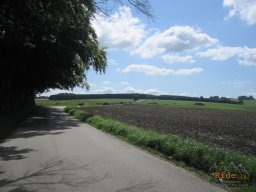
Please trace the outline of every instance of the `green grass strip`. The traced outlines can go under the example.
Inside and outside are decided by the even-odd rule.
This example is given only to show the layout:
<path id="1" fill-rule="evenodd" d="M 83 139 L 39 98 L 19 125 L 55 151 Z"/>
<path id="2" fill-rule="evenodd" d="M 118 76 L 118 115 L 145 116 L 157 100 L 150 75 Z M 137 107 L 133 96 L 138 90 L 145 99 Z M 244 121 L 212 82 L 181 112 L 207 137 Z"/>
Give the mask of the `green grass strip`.
<path id="1" fill-rule="evenodd" d="M 185 139 L 179 136 L 171 134 L 163 134 L 153 131 L 144 130 L 134 126 L 128 125 L 118 121 L 101 117 L 97 115 L 93 115 L 81 110 L 74 108 L 70 107 L 66 107 L 64 112 L 68 113 L 76 118 L 93 126 L 103 131 L 119 137 L 133 144 L 141 147 L 147 149 L 153 150 L 158 152 L 165 156 L 170 158 L 176 161 L 182 162 L 191 167 L 204 172 L 208 174 L 211 166 L 215 163 L 220 163 L 220 162 L 224 165 L 228 165 L 232 162 L 238 164 L 242 164 L 246 169 L 250 176 L 249 183 L 254 184 L 256 183 L 256 160 L 255 158 L 241 153 L 216 146 L 203 143 L 197 141 L 189 138 Z M 255 191 L 255 186 L 253 185 L 253 187 L 247 190 L 243 189 L 242 191 Z"/>

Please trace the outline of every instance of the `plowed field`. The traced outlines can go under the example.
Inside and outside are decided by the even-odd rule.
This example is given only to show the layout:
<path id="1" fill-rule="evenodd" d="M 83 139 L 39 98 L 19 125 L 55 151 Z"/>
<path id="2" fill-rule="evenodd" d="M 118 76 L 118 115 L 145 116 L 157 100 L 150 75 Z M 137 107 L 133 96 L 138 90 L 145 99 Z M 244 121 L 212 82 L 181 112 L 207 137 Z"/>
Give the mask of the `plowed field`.
<path id="1" fill-rule="evenodd" d="M 256 112 L 251 111 L 231 110 L 199 109 L 201 108 L 167 108 L 154 106 L 138 105 L 130 105 L 116 106 L 111 105 L 107 106 L 103 106 L 91 107 L 84 109 L 88 112 L 111 118 L 146 129 L 152 129 L 160 132 L 177 134 L 183 137 L 188 137 L 193 138 L 202 142 L 215 144 L 256 156 Z"/>

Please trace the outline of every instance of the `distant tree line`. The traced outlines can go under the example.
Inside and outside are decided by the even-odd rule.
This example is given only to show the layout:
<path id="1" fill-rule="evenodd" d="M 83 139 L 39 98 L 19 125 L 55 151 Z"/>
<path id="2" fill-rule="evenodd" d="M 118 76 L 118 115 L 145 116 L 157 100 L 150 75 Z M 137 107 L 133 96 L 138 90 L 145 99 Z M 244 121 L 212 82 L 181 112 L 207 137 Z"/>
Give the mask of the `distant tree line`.
<path id="1" fill-rule="evenodd" d="M 170 100 L 177 100 L 192 101 L 213 102 L 220 103 L 239 104 L 243 104 L 243 100 L 233 99 L 225 97 L 221 97 L 215 96 L 209 98 L 199 97 L 180 96 L 174 95 L 159 95 L 159 96 L 147 94 L 140 94 L 136 93 L 128 94 L 81 94 L 63 93 L 59 93 L 61 94 L 52 95 L 48 98 L 51 100 L 62 100 L 89 99 L 132 99 L 136 100 L 141 99 L 149 99 Z"/>
<path id="2" fill-rule="evenodd" d="M 239 95 L 238 100 L 254 100 L 254 97 L 252 96 L 240 96 Z"/>

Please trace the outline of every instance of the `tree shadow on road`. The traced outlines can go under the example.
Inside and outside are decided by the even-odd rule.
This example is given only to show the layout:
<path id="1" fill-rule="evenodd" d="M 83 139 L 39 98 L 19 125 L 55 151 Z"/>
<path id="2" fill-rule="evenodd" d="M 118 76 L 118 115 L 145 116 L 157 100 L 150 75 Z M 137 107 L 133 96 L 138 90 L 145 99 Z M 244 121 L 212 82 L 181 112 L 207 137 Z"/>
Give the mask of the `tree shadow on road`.
<path id="1" fill-rule="evenodd" d="M 108 173 L 103 174 L 94 176 L 93 171 L 91 173 L 92 167 L 90 163 L 82 165 L 78 165 L 72 161 L 72 163 L 67 160 L 56 160 L 52 159 L 41 164 L 39 169 L 35 171 L 31 172 L 27 171 L 22 176 L 11 179 L 4 179 L 0 180 L 0 191 L 19 192 L 27 192 L 50 191 L 61 191 L 63 188 L 66 191 L 86 191 L 92 185 L 96 185 L 105 179 L 110 178 L 110 174 Z M 139 182 L 131 182 L 126 186 L 112 192 L 136 192 L 149 191 L 154 189 L 155 185 L 159 184 L 159 181 L 155 181 L 151 181 Z"/>
<path id="2" fill-rule="evenodd" d="M 0 146 L 0 160 L 6 161 L 11 160 L 18 160 L 26 158 L 24 154 L 28 153 L 35 150 L 28 148 L 22 149 L 18 149 L 18 148 L 14 146 L 8 147 L 4 146 Z"/>
<path id="3" fill-rule="evenodd" d="M 107 178 L 109 174 L 107 173 L 103 175 L 99 176 L 86 176 L 84 170 L 88 172 L 91 168 L 89 163 L 84 165 L 79 166 L 74 163 L 71 163 L 67 160 L 55 160 L 53 159 L 41 164 L 41 168 L 36 171 L 32 172 L 26 172 L 21 176 L 14 179 L 4 179 L 0 180 L 0 191 L 10 188 L 12 192 L 34 192 L 43 190 L 44 192 L 46 188 L 48 192 L 48 190 L 53 191 L 61 185 L 67 188 L 78 189 L 80 188 L 85 189 L 89 186 L 97 183 Z M 79 173 L 83 173 L 83 175 L 79 175 Z"/>
<path id="4" fill-rule="evenodd" d="M 8 192 L 36 192 L 36 190 L 31 190 L 21 187 L 20 188 L 16 188 Z"/>
<path id="5" fill-rule="evenodd" d="M 128 185 L 127 186 L 127 187 L 122 188 L 115 191 L 113 192 L 135 192 L 146 191 L 150 191 L 150 189 L 154 188 L 155 185 L 159 183 L 159 181 L 146 181 L 148 182 L 143 182 L 136 184 L 132 184 L 132 183 Z"/>
<path id="6" fill-rule="evenodd" d="M 50 108 L 38 107 L 38 109 L 29 117 L 22 123 L 20 125 L 16 132 L 7 139 L 7 141 L 12 139 L 21 138 L 29 138 L 37 136 L 50 135 L 58 135 L 65 132 L 65 130 L 70 129 L 76 127 L 78 127 L 80 123 L 78 120 L 73 119 L 64 113 L 63 110 L 55 108 Z"/>

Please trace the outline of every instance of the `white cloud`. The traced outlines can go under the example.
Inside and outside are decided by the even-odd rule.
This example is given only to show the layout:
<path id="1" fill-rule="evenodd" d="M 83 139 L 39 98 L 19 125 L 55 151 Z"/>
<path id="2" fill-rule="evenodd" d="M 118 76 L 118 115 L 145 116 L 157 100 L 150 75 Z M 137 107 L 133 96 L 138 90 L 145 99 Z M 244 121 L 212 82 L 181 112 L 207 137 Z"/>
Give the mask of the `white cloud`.
<path id="1" fill-rule="evenodd" d="M 119 82 L 123 85 L 128 85 L 130 83 L 126 81 L 121 81 L 123 82 Z"/>
<path id="2" fill-rule="evenodd" d="M 190 93 L 186 92 L 179 92 L 181 93 L 177 92 L 173 92 L 175 93 L 172 95 L 185 96 L 197 96 L 195 95 L 191 95 Z"/>
<path id="3" fill-rule="evenodd" d="M 122 91 L 125 93 L 138 93 L 142 91 L 137 89 L 136 89 L 132 87 L 127 87 Z"/>
<path id="4" fill-rule="evenodd" d="M 199 52 L 198 55 L 202 57 L 208 57 L 212 59 L 213 60 L 223 61 L 233 57 L 236 58 L 236 59 L 239 64 L 248 65 L 252 65 L 256 66 L 256 48 L 238 47 L 218 47 L 216 48 L 210 49 L 204 52 Z"/>
<path id="5" fill-rule="evenodd" d="M 246 85 L 252 83 L 249 81 L 238 81 L 224 82 L 225 81 L 221 82 L 223 84 L 232 86 L 234 88 L 241 88 L 245 86 Z"/>
<path id="6" fill-rule="evenodd" d="M 89 86 L 92 87 L 96 87 L 96 84 L 92 83 L 89 83 Z"/>
<path id="7" fill-rule="evenodd" d="M 103 81 L 102 83 L 106 85 L 106 84 L 110 84 L 110 81 Z"/>
<path id="8" fill-rule="evenodd" d="M 38 94 L 41 96 L 47 96 L 63 93 L 74 93 L 72 91 L 57 89 L 48 89 L 50 90 L 43 92 L 45 93 Z"/>
<path id="9" fill-rule="evenodd" d="M 73 91 L 58 89 L 49 89 L 49 90 L 44 92 L 44 93 L 39 94 L 37 95 L 44 96 L 49 96 L 58 94 L 62 93 L 66 93 L 81 94 L 86 94 L 88 91 L 86 89 L 82 89 L 78 88 L 80 89 L 75 88 Z"/>
<path id="10" fill-rule="evenodd" d="M 113 87 L 103 87 L 103 88 L 92 91 L 92 93 L 102 94 L 106 94 L 123 93 L 138 93 L 151 94 L 156 95 L 167 94 L 169 93 L 156 89 L 137 89 L 133 87 L 129 86 L 130 87 L 125 87 L 124 89 L 120 91 L 116 91 Z"/>
<path id="11" fill-rule="evenodd" d="M 106 16 L 96 15 L 94 20 L 92 20 L 92 25 L 95 30 L 101 44 L 108 47 L 112 49 L 128 49 L 133 47 L 139 44 L 144 36 L 145 36 L 144 26 L 138 18 L 134 17 L 133 16 L 129 7 L 124 6 L 118 9 L 120 10 L 114 14 L 109 18 L 104 17 Z"/>
<path id="12" fill-rule="evenodd" d="M 151 65 L 139 64 L 130 64 L 132 65 L 128 65 L 126 68 L 122 69 L 122 72 L 126 72 L 124 73 L 131 72 L 140 72 L 145 73 L 149 75 L 189 75 L 195 73 L 199 73 L 205 70 L 199 67 L 190 69 L 180 69 L 176 70 L 163 68 L 159 68 Z"/>
<path id="13" fill-rule="evenodd" d="M 241 52 L 243 48 L 239 47 L 220 47 L 216 48 L 210 49 L 204 52 L 199 52 L 198 55 L 202 57 L 209 57 L 213 60 L 217 60 L 221 61 L 226 60 L 237 55 Z"/>
<path id="14" fill-rule="evenodd" d="M 113 59 L 109 59 L 108 62 L 108 64 L 115 66 L 119 65 L 119 63 L 115 60 Z"/>
<path id="15" fill-rule="evenodd" d="M 238 63 L 245 65 L 254 66 L 256 66 L 256 48 L 252 49 L 248 48 L 244 48 L 244 50 L 238 58 Z"/>
<path id="16" fill-rule="evenodd" d="M 183 51 L 196 49 L 204 47 L 209 46 L 218 42 L 218 40 L 211 37 L 205 33 L 203 33 L 198 29 L 188 26 L 174 26 L 162 32 L 158 32 L 148 38 L 144 41 L 142 45 L 132 52 L 132 54 L 138 54 L 145 58 L 154 57 L 152 56 L 164 54 L 181 52 Z"/>
<path id="17" fill-rule="evenodd" d="M 175 63 L 194 63 L 195 61 L 192 56 L 188 55 L 184 56 L 181 56 L 169 54 L 166 54 L 160 57 L 165 61 L 165 62 L 170 64 Z"/>
<path id="18" fill-rule="evenodd" d="M 225 18 L 228 19 L 235 16 L 239 16 L 242 20 L 246 21 L 248 25 L 252 25 L 256 24 L 256 0 L 224 0 L 223 2 L 223 6 L 226 7 L 230 8 L 228 16 Z"/>
<path id="19" fill-rule="evenodd" d="M 249 92 L 246 93 L 247 96 L 254 96 L 252 97 L 256 98 L 256 90 L 250 89 Z"/>
<path id="20" fill-rule="evenodd" d="M 168 92 L 166 92 L 156 89 L 137 89 L 133 87 L 127 87 L 122 91 L 125 93 L 139 93 L 148 94 L 157 95 L 161 95 L 168 94 Z"/>
<path id="21" fill-rule="evenodd" d="M 92 91 L 99 94 L 109 94 L 116 93 L 115 89 L 111 87 L 103 87 L 103 88 Z"/>

